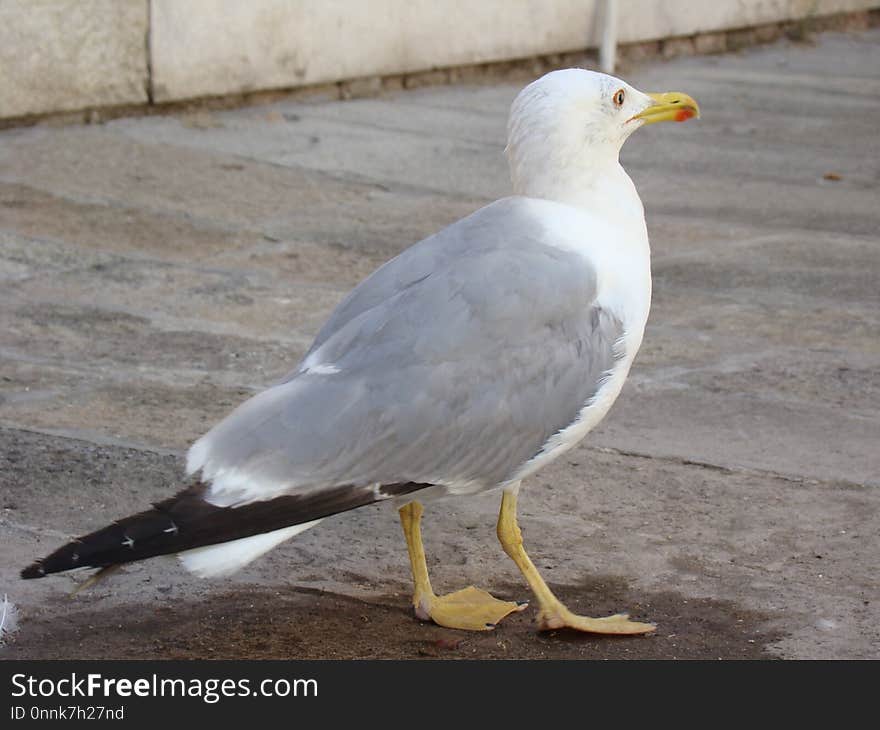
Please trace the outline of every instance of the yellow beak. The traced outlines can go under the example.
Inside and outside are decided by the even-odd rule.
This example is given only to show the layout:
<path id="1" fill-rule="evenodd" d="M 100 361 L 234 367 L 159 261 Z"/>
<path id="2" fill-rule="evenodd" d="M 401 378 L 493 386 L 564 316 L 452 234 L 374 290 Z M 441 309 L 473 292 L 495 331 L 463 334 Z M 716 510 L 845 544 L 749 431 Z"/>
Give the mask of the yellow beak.
<path id="1" fill-rule="evenodd" d="M 655 103 L 632 118 L 639 119 L 648 124 L 665 121 L 671 121 L 682 122 L 692 118 L 700 118 L 699 108 L 695 100 L 687 94 L 676 92 L 664 92 L 662 93 L 651 93 L 647 94 Z"/>

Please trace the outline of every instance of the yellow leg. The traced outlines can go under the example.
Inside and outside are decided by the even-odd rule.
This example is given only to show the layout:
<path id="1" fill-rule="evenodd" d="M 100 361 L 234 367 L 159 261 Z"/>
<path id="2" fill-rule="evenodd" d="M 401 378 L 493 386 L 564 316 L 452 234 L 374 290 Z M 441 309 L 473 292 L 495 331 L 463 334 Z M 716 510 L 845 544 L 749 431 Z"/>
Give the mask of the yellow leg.
<path id="1" fill-rule="evenodd" d="M 550 590 L 524 549 L 521 532 L 516 520 L 517 498 L 516 492 L 504 491 L 497 527 L 497 535 L 505 551 L 514 561 L 522 573 L 537 598 L 539 605 L 538 625 L 540 630 L 551 630 L 563 628 L 569 628 L 585 632 L 609 634 L 642 634 L 654 631 L 656 627 L 652 624 L 630 621 L 627 614 L 620 614 L 596 619 L 575 615 L 561 603 Z"/>
<path id="2" fill-rule="evenodd" d="M 415 587 L 413 599 L 414 610 L 417 617 L 424 620 L 431 620 L 444 627 L 468 630 L 484 631 L 494 629 L 497 623 L 512 612 L 524 610 L 528 604 L 498 600 L 485 591 L 472 586 L 444 596 L 435 596 L 430 582 L 420 530 L 420 525 L 423 509 L 419 502 L 411 502 L 398 511 L 407 543 Z"/>
<path id="3" fill-rule="evenodd" d="M 69 598 L 73 599 L 81 592 L 86 590 L 108 577 L 118 570 L 122 568 L 120 564 L 106 566 L 101 568 L 73 589 L 69 595 Z"/>

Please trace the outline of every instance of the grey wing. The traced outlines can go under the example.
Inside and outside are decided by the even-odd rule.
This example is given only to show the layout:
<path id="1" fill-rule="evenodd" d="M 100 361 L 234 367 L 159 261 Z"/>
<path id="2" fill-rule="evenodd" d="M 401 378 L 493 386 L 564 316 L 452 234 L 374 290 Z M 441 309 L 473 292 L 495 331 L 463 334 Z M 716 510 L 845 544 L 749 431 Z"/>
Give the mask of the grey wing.
<path id="1" fill-rule="evenodd" d="M 433 255 L 433 265 L 384 298 L 377 296 L 365 307 L 336 316 L 337 326 L 313 347 L 305 361 L 312 366 L 246 402 L 198 442 L 190 453 L 190 466 L 212 482 L 211 502 L 228 505 L 331 486 L 414 483 L 444 485 L 453 491 L 475 491 L 502 483 L 540 450 L 552 435 L 571 424 L 614 364 L 616 341 L 623 335 L 621 323 L 596 304 L 596 274 L 582 256 L 544 244 L 541 228 L 515 216 L 495 214 L 475 227 L 457 224 L 435 238 L 433 246 L 449 245 L 455 255 Z M 396 273 L 403 282 L 411 270 Z"/>
<path id="2" fill-rule="evenodd" d="M 499 200 L 410 247 L 375 271 L 346 296 L 333 312 L 320 330 L 306 355 L 305 360 L 334 333 L 355 317 L 395 296 L 448 264 L 463 253 L 496 248 L 503 244 L 505 235 L 518 235 L 523 238 L 535 238 L 534 222 L 523 209 L 523 198 L 512 197 Z M 286 381 L 297 374 L 298 367 L 285 378 Z M 504 221 L 504 230 L 497 229 L 500 221 Z"/>

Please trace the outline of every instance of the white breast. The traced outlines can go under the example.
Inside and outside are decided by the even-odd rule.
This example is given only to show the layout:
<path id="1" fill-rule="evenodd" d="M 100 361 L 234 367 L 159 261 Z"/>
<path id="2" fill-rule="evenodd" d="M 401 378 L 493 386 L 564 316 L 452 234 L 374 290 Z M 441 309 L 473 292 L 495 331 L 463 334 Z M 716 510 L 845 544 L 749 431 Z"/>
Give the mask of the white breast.
<path id="1" fill-rule="evenodd" d="M 596 393 L 584 404 L 574 422 L 552 436 L 537 455 L 521 467 L 508 483 L 516 483 L 532 474 L 576 445 L 603 419 L 620 393 L 642 340 L 650 306 L 651 293 L 650 250 L 640 202 L 636 196 L 640 215 L 631 217 L 622 225 L 615 218 L 615 210 L 608 214 L 545 201 L 535 201 L 556 207 L 552 225 L 558 235 L 550 236 L 556 246 L 577 252 L 586 258 L 597 273 L 598 285 L 597 304 L 617 317 L 623 323 L 624 335 L 615 346 L 618 357 Z"/>

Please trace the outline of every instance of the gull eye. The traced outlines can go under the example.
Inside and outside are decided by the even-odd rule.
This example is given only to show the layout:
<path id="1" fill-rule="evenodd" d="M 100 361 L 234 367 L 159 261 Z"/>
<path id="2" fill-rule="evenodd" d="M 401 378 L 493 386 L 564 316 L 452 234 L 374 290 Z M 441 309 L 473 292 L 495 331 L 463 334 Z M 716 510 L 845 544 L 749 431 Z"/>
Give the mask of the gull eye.
<path id="1" fill-rule="evenodd" d="M 624 89 L 620 89 L 613 95 L 613 102 L 615 106 L 619 108 L 623 105 L 625 98 L 625 93 Z"/>

